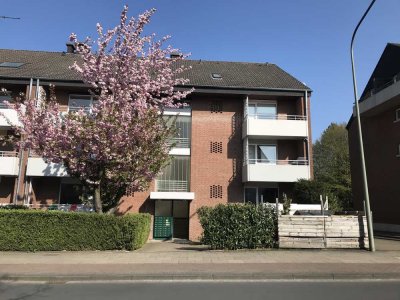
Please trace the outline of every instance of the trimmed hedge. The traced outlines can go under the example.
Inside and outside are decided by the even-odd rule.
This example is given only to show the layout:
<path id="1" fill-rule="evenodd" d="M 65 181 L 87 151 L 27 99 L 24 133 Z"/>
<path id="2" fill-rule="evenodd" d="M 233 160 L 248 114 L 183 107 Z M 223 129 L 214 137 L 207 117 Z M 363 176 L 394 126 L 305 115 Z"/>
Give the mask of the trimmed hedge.
<path id="1" fill-rule="evenodd" d="M 0 251 L 48 251 L 69 250 L 73 251 L 82 250 L 132 250 L 140 248 L 147 240 L 149 235 L 151 218 L 149 214 L 129 214 L 119 217 L 112 215 L 89 213 L 50 211 L 16 210 L 0 210 Z"/>
<path id="2" fill-rule="evenodd" d="M 258 248 L 271 248 L 277 246 L 277 217 L 274 209 L 264 206 L 257 206 L 250 204 L 220 204 L 212 208 L 210 207 L 202 207 L 197 210 L 203 231 L 201 242 L 209 246 L 213 249 L 236 249 L 247 248 L 251 249 Z"/>

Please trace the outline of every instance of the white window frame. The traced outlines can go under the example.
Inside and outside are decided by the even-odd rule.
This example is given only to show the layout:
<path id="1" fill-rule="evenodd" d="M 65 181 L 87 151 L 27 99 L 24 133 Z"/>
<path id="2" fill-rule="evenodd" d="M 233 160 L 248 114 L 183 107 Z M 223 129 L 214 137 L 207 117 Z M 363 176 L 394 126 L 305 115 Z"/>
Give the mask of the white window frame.
<path id="1" fill-rule="evenodd" d="M 249 100 L 248 105 L 249 108 L 251 104 L 252 105 L 255 105 L 256 109 L 255 115 L 251 115 L 248 113 L 249 109 L 247 109 L 247 113 L 249 117 L 256 119 L 258 119 L 257 107 L 260 105 L 268 105 L 275 106 L 275 113 L 276 111 L 274 118 L 276 118 L 278 113 L 277 110 L 277 101 L 273 100 Z"/>
<path id="2" fill-rule="evenodd" d="M 255 162 L 251 164 L 264 164 L 275 165 L 277 164 L 278 156 L 278 144 L 275 142 L 262 143 L 258 143 L 251 142 L 248 146 L 248 155 L 249 165 L 250 163 L 250 147 L 253 146 L 255 147 L 255 157 L 256 155 Z M 257 153 L 258 146 L 275 146 L 276 151 L 275 156 L 276 158 L 275 162 L 258 162 Z"/>
<path id="3" fill-rule="evenodd" d="M 70 112 L 70 108 L 73 107 L 75 108 L 74 106 L 70 105 L 72 101 L 77 100 L 85 100 L 89 101 L 89 105 L 87 107 L 89 108 L 88 111 L 90 113 L 91 113 L 93 105 L 95 100 L 93 95 L 77 94 L 71 94 L 69 95 L 68 106 L 68 112 Z M 79 97 L 84 97 L 89 99 L 79 99 Z M 71 97 L 76 97 L 76 99 L 71 99 Z M 80 107 L 75 107 L 79 109 L 76 110 L 76 111 L 80 109 L 78 108 Z M 86 108 L 86 106 L 84 107 Z M 86 109 L 84 110 L 86 111 Z"/>

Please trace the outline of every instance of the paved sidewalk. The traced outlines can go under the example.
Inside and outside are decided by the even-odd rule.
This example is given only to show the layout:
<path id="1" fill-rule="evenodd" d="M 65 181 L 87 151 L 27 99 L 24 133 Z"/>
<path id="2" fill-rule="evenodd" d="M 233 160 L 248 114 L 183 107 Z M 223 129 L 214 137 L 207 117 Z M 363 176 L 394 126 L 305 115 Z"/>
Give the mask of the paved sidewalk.
<path id="1" fill-rule="evenodd" d="M 294 250 L 210 251 L 206 246 L 171 242 L 149 242 L 142 249 L 132 252 L 119 251 L 59 252 L 0 252 L 0 280 L 44 280 L 49 281 L 130 279 L 214 279 L 218 278 L 241 279 L 274 279 L 319 278 L 326 279 L 349 278 L 393 278 L 400 279 L 400 252 L 399 241 L 382 243 L 379 239 L 377 243 L 378 252 L 373 253 L 363 250 Z"/>

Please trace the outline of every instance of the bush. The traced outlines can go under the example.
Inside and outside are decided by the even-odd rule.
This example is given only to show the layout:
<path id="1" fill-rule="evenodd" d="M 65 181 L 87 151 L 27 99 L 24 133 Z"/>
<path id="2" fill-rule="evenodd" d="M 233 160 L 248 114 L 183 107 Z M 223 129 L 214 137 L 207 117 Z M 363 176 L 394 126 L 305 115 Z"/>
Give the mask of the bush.
<path id="1" fill-rule="evenodd" d="M 320 180 L 309 180 L 301 179 L 296 182 L 294 186 L 294 190 L 293 194 L 295 203 L 304 204 L 320 204 L 320 195 L 322 195 L 325 203 L 326 195 L 328 198 L 330 208 L 335 211 L 340 211 L 346 209 L 352 209 L 352 194 L 351 189 L 338 185 L 333 185 L 325 183 Z"/>
<path id="2" fill-rule="evenodd" d="M 320 195 L 326 195 L 326 188 L 323 184 L 318 181 L 314 180 L 310 180 L 300 179 L 295 183 L 294 187 L 293 196 L 295 203 L 302 204 L 320 204 Z"/>
<path id="3" fill-rule="evenodd" d="M 120 217 L 108 215 L 93 214 L 74 212 L 19 210 L 0 210 L 0 251 L 35 251 L 82 250 L 132 250 L 140 248 L 147 240 L 150 230 L 150 215 L 146 214 L 130 214 Z"/>
<path id="4" fill-rule="evenodd" d="M 258 248 L 269 248 L 276 247 L 277 243 L 277 217 L 274 209 L 264 206 L 257 206 L 250 204 L 220 204 L 213 208 L 209 207 L 202 207 L 197 211 L 203 231 L 201 242 L 209 246 L 213 249 L 236 249 L 247 248 L 251 249 Z"/>

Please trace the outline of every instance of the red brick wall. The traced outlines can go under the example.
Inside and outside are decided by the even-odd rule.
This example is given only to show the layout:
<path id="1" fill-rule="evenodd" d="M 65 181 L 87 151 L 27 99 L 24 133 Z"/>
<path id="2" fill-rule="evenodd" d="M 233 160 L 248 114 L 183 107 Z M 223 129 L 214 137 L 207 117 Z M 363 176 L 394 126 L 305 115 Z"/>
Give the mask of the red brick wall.
<path id="1" fill-rule="evenodd" d="M 238 96 L 219 98 L 215 96 L 198 96 L 191 100 L 192 110 L 192 134 L 191 157 L 191 191 L 195 193 L 195 198 L 190 205 L 190 227 L 189 238 L 196 241 L 201 234 L 202 230 L 197 217 L 196 210 L 202 206 L 214 206 L 219 203 L 236 202 L 243 202 L 243 189 L 241 179 L 241 173 L 243 153 L 242 144 L 241 131 L 243 104 L 243 98 Z M 222 186 L 222 198 L 210 198 L 210 185 Z M 223 113 L 210 113 L 210 106 L 213 101 L 221 101 L 223 110 Z M 222 153 L 210 153 L 210 142 L 222 142 Z"/>

